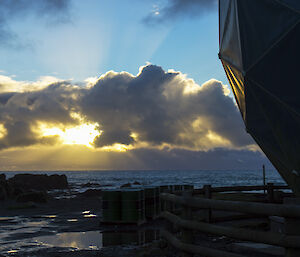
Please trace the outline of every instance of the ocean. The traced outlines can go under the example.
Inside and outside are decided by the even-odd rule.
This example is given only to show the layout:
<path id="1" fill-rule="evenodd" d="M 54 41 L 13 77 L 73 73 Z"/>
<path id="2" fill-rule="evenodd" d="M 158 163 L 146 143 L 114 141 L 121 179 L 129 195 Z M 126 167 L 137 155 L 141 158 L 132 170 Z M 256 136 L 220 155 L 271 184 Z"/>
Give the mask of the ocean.
<path id="1" fill-rule="evenodd" d="M 164 170 L 133 171 L 125 170 L 110 170 L 108 171 L 36 171 L 32 172 L 24 171 L 4 172 L 8 178 L 21 173 L 44 174 L 66 174 L 69 183 L 74 190 L 82 191 L 82 184 L 91 183 L 96 183 L 101 185 L 96 188 L 117 188 L 126 183 L 132 183 L 136 181 L 144 185 L 150 186 L 184 184 L 193 184 L 195 188 L 200 188 L 204 185 L 208 184 L 214 187 L 221 186 L 250 185 L 263 185 L 263 176 L 261 170 L 225 170 L 221 171 L 213 170 L 178 170 L 174 171 Z M 266 183 L 271 183 L 283 185 L 286 183 L 284 181 L 280 176 L 278 172 L 274 170 L 266 170 Z"/>

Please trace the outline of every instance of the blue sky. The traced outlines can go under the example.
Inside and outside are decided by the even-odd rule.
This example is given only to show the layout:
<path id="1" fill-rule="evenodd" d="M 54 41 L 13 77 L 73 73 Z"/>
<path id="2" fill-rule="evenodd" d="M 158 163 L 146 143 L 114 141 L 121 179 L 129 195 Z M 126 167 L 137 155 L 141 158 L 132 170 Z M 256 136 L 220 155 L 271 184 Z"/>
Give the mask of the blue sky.
<path id="1" fill-rule="evenodd" d="M 216 0 L 153 0 L 149 1 L 127 0 L 85 0 L 63 0 L 59 1 L 45 0 L 16 0 L 12 2 L 6 0 L 0 3 L 0 106 L 0 169 L 5 170 L 32 170 L 141 169 L 235 169 L 258 169 L 264 163 L 272 167 L 251 137 L 247 134 L 218 57 L 218 17 Z"/>
<path id="2" fill-rule="evenodd" d="M 19 49 L 11 48 L 1 48 L 0 68 L 8 75 L 15 75 L 18 80 L 35 80 L 41 76 L 54 76 L 64 79 L 72 79 L 80 81 L 92 76 L 98 76 L 110 70 L 121 71 L 126 71 L 137 75 L 139 67 L 149 62 L 162 66 L 165 70 L 172 69 L 183 72 L 200 84 L 212 78 L 228 83 L 217 56 L 218 50 L 218 17 L 216 8 L 198 17 L 179 19 L 156 24 L 145 24 L 144 19 L 163 6 L 165 1 L 132 1 L 127 0 L 101 1 L 90 0 L 86 1 L 72 0 L 70 7 L 70 20 L 64 23 L 52 23 L 34 15 L 29 15 L 12 20 L 9 25 L 12 30 L 17 36 L 22 45 Z"/>

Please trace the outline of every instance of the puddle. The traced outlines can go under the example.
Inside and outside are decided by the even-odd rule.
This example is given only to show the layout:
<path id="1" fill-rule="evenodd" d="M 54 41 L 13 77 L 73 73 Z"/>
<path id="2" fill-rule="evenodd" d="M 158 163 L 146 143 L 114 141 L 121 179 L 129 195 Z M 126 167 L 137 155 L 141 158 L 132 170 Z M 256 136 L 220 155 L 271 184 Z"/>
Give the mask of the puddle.
<path id="1" fill-rule="evenodd" d="M 98 216 L 94 214 L 88 214 L 83 216 L 85 217 L 83 218 L 94 218 Z"/>
<path id="2" fill-rule="evenodd" d="M 78 222 L 78 219 L 69 219 L 66 221 L 71 222 Z"/>
<path id="3" fill-rule="evenodd" d="M 89 232 L 76 232 L 60 233 L 55 235 L 47 236 L 43 236 L 34 238 L 35 241 L 40 244 L 45 245 L 52 247 L 59 247 L 74 248 L 78 250 L 97 249 L 103 248 L 102 247 L 102 234 L 98 231 L 91 231 Z"/>
<path id="4" fill-rule="evenodd" d="M 13 220 L 19 222 L 2 225 L 1 223 L 0 230 L 0 240 L 6 241 L 17 240 L 22 235 L 24 238 L 31 237 L 31 235 L 38 232 L 42 229 L 45 231 L 49 231 L 53 230 L 53 226 L 51 226 L 49 220 L 31 221 L 25 218 L 24 219 L 18 218 Z"/>
<path id="5" fill-rule="evenodd" d="M 97 250 L 107 246 L 128 245 L 132 244 L 137 245 L 143 245 L 159 239 L 159 235 L 158 231 L 152 230 L 148 230 L 146 231 L 140 231 L 118 232 L 91 231 L 87 232 L 74 232 L 60 233 L 55 235 L 47 236 L 43 236 L 34 238 L 35 243 L 45 246 L 50 247 L 59 247 L 72 248 L 78 250 Z"/>
<path id="6" fill-rule="evenodd" d="M 154 230 L 126 231 L 98 231 L 78 232 L 56 233 L 55 229 L 57 225 L 54 224 L 58 217 L 52 214 L 31 218 L 31 219 L 19 216 L 13 217 L 1 217 L 0 222 L 0 256 L 14 256 L 18 254 L 30 256 L 32 252 L 38 251 L 40 249 L 48 249 L 54 247 L 60 247 L 72 250 L 97 250 L 107 246 L 130 245 L 143 245 L 159 239 L 158 231 Z M 83 211 L 81 218 L 94 218 L 97 216 L 88 211 Z M 66 220 L 71 223 L 79 222 L 79 219 L 75 218 L 70 218 Z"/>

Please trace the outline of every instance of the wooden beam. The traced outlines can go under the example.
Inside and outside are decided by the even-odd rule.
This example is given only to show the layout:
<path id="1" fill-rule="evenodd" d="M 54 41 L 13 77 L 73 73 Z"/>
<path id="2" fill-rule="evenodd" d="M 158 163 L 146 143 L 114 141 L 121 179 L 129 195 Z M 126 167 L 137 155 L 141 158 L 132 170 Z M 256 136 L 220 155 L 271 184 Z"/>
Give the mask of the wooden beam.
<path id="1" fill-rule="evenodd" d="M 200 254 L 201 256 L 212 257 L 222 257 L 226 256 L 227 257 L 246 257 L 243 255 L 237 254 L 223 251 L 205 247 L 201 247 L 201 246 L 184 243 L 183 243 L 170 233 L 164 230 L 160 230 L 160 235 L 166 239 L 173 247 L 182 251 L 196 254 Z"/>
<path id="2" fill-rule="evenodd" d="M 218 210 L 222 210 L 234 212 L 240 212 L 260 215 L 273 216 L 277 216 L 293 218 L 300 218 L 300 207 L 291 205 L 264 203 L 245 202 L 237 201 L 220 200 L 197 198 L 195 197 L 185 198 L 171 194 L 163 193 L 160 195 L 161 199 L 186 206 L 200 209 L 203 208 L 205 209 L 210 208 Z"/>
<path id="3" fill-rule="evenodd" d="M 187 229 L 199 231 L 210 234 L 222 236 L 226 236 L 232 238 L 246 241 L 250 241 L 280 246 L 285 247 L 296 248 L 300 248 L 300 236 L 290 236 L 278 233 L 265 232 L 239 228 L 227 227 L 200 222 L 185 220 L 171 213 L 167 212 L 162 212 L 161 217 L 165 218 L 171 222 L 179 226 Z"/>
<path id="4" fill-rule="evenodd" d="M 224 192 L 243 191 L 254 191 L 267 190 L 267 186 L 260 185 L 258 186 L 243 186 L 225 187 L 212 187 L 211 190 L 213 192 Z M 284 189 L 290 189 L 288 186 L 284 185 L 275 185 L 274 184 L 273 189 L 277 190 Z M 203 194 L 204 192 L 205 191 L 201 188 L 202 189 L 194 189 L 193 195 L 194 194 Z"/>

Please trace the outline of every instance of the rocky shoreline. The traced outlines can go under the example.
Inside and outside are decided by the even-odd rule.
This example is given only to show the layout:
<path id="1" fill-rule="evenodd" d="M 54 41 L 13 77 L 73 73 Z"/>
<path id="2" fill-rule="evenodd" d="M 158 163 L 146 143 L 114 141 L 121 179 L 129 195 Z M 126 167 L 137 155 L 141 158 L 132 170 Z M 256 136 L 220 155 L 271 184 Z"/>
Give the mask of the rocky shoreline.
<path id="1" fill-rule="evenodd" d="M 82 187 L 87 189 L 81 193 L 72 190 L 72 185 L 69 184 L 65 175 L 56 175 L 18 174 L 7 180 L 4 174 L 0 174 L 0 181 L 0 256 L 18 256 L 22 257 L 33 256 L 51 256 L 55 257 L 62 256 L 102 256 L 107 257 L 122 256 L 177 256 L 174 252 L 170 255 L 170 250 L 167 251 L 164 244 L 159 241 L 150 242 L 138 245 L 137 243 L 116 245 L 101 247 L 97 249 L 85 249 L 80 247 L 76 247 L 75 240 L 72 248 L 71 244 L 64 247 L 52 245 L 42 244 L 39 240 L 43 241 L 44 237 L 59 238 L 62 234 L 67 236 L 73 233 L 80 235 L 93 231 L 99 232 L 99 239 L 104 240 L 103 235 L 104 231 L 114 231 L 114 233 L 120 233 L 114 226 L 100 226 L 101 212 L 101 189 L 89 188 L 97 186 L 92 183 L 83 184 Z M 141 227 L 123 226 L 121 231 L 137 231 L 137 229 L 145 231 L 154 226 L 159 226 L 159 224 L 149 224 Z"/>

